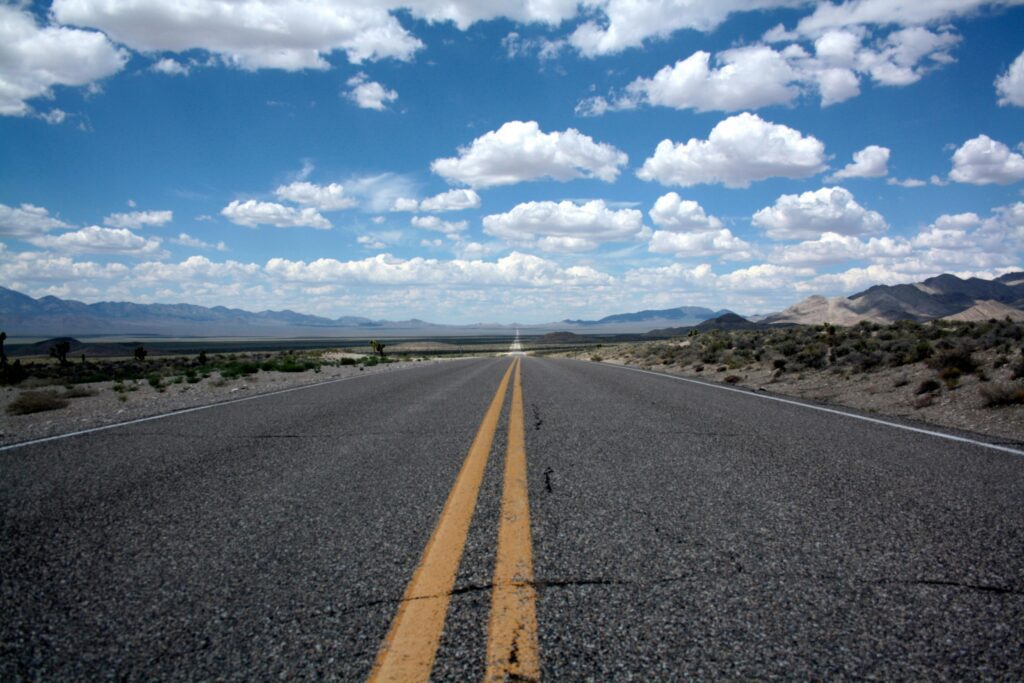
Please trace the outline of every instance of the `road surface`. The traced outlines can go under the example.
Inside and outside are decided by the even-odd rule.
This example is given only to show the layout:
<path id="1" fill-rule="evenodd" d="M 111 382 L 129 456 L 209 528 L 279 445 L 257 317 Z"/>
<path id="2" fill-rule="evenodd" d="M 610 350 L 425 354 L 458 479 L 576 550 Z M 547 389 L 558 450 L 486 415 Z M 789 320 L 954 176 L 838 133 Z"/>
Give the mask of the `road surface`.
<path id="1" fill-rule="evenodd" d="M 684 678 L 1021 678 L 1024 667 L 1024 453 L 1011 444 L 999 450 L 716 387 L 594 363 L 515 356 L 424 365 L 1 451 L 0 680 L 318 678 L 348 680 L 434 679 L 669 680 Z"/>

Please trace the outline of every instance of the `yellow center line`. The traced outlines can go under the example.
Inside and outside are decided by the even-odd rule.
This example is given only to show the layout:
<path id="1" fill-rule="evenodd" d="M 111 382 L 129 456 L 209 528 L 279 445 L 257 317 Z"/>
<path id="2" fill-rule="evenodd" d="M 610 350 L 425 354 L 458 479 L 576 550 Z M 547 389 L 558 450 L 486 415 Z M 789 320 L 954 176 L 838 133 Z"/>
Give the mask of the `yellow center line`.
<path id="1" fill-rule="evenodd" d="M 533 582 L 532 546 L 529 510 L 521 377 L 521 366 L 517 359 L 510 414 L 497 557 L 492 583 L 493 587 L 485 677 L 485 681 L 540 681 L 540 665 L 536 611 L 536 593 Z"/>
<path id="2" fill-rule="evenodd" d="M 441 637 L 455 579 L 509 382 L 516 360 L 505 373 L 479 428 L 432 535 L 404 595 L 394 620 L 377 656 L 369 681 L 428 681 Z"/>

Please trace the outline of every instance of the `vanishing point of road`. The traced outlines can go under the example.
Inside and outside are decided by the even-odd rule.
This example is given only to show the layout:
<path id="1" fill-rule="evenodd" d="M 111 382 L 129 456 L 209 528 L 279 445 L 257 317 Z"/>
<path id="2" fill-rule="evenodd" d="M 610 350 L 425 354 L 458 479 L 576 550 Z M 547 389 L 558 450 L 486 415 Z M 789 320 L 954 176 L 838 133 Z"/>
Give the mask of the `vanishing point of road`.
<path id="1" fill-rule="evenodd" d="M 144 679 L 531 680 L 643 680 L 785 678 L 1020 679 L 1024 671 L 1024 451 L 1019 444 L 979 443 L 966 436 L 874 420 L 760 394 L 595 363 L 517 356 L 453 361 L 327 383 L 0 451 L 0 680 Z"/>

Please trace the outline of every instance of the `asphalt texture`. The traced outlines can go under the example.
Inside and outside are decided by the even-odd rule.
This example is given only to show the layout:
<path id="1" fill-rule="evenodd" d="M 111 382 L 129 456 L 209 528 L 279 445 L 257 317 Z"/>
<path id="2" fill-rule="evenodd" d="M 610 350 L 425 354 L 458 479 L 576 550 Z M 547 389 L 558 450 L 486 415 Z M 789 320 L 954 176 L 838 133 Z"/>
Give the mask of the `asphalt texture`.
<path id="1" fill-rule="evenodd" d="M 542 677 L 549 680 L 655 680 L 743 678 L 1017 679 L 1024 675 L 1024 457 L 727 391 L 589 362 L 524 357 L 522 369 L 530 502 Z M 455 361 L 376 375 L 0 452 L 0 680 L 150 679 L 174 680 L 365 679 L 509 359 Z M 507 427 L 505 407 L 482 485 L 433 672 L 434 680 L 480 680 L 483 675 Z"/>

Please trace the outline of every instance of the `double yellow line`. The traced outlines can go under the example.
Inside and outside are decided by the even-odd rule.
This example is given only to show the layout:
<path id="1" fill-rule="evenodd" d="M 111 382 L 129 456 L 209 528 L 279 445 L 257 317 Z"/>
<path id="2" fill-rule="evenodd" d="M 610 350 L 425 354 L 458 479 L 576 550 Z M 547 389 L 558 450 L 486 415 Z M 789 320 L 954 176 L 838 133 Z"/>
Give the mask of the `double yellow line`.
<path id="1" fill-rule="evenodd" d="M 540 680 L 540 668 L 532 561 L 532 543 L 530 530 L 520 358 L 516 357 L 506 372 L 488 408 L 436 526 L 410 582 L 369 677 L 369 681 L 425 681 L 429 679 L 443 631 L 451 594 L 495 433 L 510 380 L 514 375 L 496 563 L 492 583 L 492 604 L 489 624 L 485 681 Z"/>

